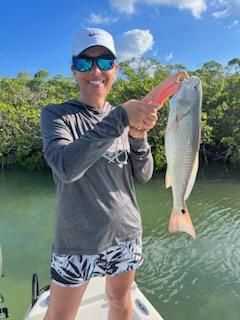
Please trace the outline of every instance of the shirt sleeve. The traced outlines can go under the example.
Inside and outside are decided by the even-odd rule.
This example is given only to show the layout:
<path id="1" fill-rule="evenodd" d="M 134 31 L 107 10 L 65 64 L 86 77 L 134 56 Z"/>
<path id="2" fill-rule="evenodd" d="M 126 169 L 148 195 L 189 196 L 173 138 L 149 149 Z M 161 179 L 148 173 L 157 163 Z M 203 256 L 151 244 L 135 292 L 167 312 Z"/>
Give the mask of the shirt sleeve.
<path id="1" fill-rule="evenodd" d="M 129 156 L 132 164 L 133 170 L 133 176 L 140 181 L 145 183 L 145 182 L 149 181 L 152 176 L 153 172 L 153 159 L 150 146 L 148 143 L 147 139 L 147 135 L 146 134 L 143 138 L 139 139 L 134 138 L 130 136 L 129 137 L 130 148 L 130 152 Z"/>
<path id="2" fill-rule="evenodd" d="M 81 178 L 88 169 L 90 167 L 97 161 L 113 142 L 115 138 L 120 136 L 128 125 L 128 117 L 125 109 L 120 106 L 113 110 L 100 122 L 95 125 L 93 129 L 88 130 L 85 134 L 81 135 L 78 139 L 74 140 L 69 126 L 62 116 L 58 114 L 54 108 L 45 107 L 42 111 L 41 116 L 41 128 L 43 140 L 43 151 L 45 159 L 55 174 L 63 181 L 67 183 L 73 182 Z"/>

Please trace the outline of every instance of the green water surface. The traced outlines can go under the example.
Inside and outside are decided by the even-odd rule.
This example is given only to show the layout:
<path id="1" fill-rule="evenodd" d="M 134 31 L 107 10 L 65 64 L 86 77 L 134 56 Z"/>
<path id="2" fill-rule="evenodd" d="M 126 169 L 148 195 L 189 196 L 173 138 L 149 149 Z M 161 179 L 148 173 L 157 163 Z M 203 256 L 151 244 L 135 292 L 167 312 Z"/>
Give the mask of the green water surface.
<path id="1" fill-rule="evenodd" d="M 197 234 L 196 241 L 185 233 L 171 235 L 167 232 L 167 227 L 171 209 L 171 190 L 166 190 L 164 186 L 164 175 L 156 175 L 148 184 L 136 184 L 137 197 L 142 213 L 144 232 L 143 240 L 144 252 L 144 263 L 138 271 L 136 280 L 141 290 L 159 312 L 165 320 L 239 320 L 240 308 L 240 168 L 215 167 L 200 170 L 194 189 L 187 203 Z M 0 242 L 3 252 L 3 272 L 5 276 L 0 279 L 0 292 L 6 300 L 0 306 L 7 306 L 11 314 L 11 319 L 18 320 L 22 319 L 31 302 L 31 279 L 34 272 L 38 273 L 41 287 L 49 283 L 49 263 L 52 229 L 53 213 L 55 205 L 54 187 L 51 175 L 48 171 L 33 172 L 17 169 L 12 169 L 0 173 Z"/>

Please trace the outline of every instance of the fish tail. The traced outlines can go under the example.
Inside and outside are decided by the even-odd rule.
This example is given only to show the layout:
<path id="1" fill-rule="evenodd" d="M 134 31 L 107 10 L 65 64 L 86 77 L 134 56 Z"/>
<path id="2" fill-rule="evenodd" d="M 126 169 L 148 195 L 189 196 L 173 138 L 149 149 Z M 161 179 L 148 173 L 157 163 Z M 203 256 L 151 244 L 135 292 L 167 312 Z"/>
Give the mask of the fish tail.
<path id="1" fill-rule="evenodd" d="M 180 214 L 173 210 L 172 211 L 171 216 L 169 222 L 168 229 L 170 233 L 178 232 L 185 232 L 192 236 L 195 240 L 196 236 L 196 233 L 191 220 L 187 207 L 185 206 L 184 210 L 183 208 L 184 213 L 180 213 Z"/>

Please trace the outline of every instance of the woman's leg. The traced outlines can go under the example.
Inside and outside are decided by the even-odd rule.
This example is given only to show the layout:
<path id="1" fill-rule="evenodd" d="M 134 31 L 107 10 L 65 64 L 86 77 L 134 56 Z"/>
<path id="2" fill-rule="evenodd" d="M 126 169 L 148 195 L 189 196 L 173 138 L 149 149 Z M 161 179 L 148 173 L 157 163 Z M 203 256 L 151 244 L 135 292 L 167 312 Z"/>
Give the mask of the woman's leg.
<path id="1" fill-rule="evenodd" d="M 50 290 L 50 303 L 46 314 L 44 320 L 74 320 L 76 316 L 80 303 L 88 284 L 88 281 L 78 287 L 64 287 L 52 282 Z"/>
<path id="2" fill-rule="evenodd" d="M 132 320 L 132 310 L 131 291 L 131 287 L 135 277 L 135 270 L 128 272 L 124 272 L 118 275 L 111 277 L 106 277 L 106 295 L 109 303 L 109 307 L 108 320 Z"/>

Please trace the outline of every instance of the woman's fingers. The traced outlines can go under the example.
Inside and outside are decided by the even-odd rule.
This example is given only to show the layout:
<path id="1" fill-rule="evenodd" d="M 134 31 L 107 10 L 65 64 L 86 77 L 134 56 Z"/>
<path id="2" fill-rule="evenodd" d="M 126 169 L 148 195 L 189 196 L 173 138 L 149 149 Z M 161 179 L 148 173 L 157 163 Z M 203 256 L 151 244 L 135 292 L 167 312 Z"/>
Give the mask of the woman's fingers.
<path id="1" fill-rule="evenodd" d="M 127 111 L 130 125 L 136 127 L 142 127 L 146 129 L 147 130 L 152 127 L 155 123 L 157 119 L 157 111 L 156 106 L 147 104 L 140 101 L 135 100 L 131 100 L 121 105 Z"/>
<path id="2" fill-rule="evenodd" d="M 143 126 L 147 128 L 147 129 L 151 129 L 152 128 L 156 125 L 157 117 L 149 117 L 144 120 L 143 121 Z"/>

